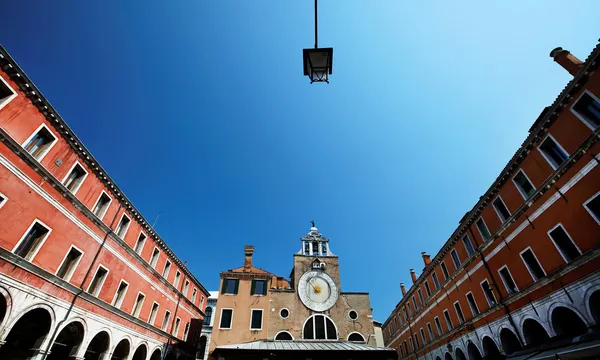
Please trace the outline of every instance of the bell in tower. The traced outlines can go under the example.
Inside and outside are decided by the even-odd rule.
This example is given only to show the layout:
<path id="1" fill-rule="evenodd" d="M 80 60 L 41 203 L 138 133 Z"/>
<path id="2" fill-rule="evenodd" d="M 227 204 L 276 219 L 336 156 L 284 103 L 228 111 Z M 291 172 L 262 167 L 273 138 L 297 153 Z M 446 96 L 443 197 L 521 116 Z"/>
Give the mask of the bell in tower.
<path id="1" fill-rule="evenodd" d="M 329 248 L 329 240 L 323 236 L 316 227 L 314 221 L 311 221 L 311 225 L 312 225 L 308 234 L 301 238 L 302 244 L 301 250 L 298 254 L 309 256 L 335 256 L 331 252 Z"/>

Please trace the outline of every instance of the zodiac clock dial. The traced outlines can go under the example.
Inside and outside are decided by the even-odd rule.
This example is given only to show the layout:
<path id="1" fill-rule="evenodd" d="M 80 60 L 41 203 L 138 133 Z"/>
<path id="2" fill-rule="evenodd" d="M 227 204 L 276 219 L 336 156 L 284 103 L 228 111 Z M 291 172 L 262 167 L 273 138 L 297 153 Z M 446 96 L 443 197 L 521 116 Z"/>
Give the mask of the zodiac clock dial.
<path id="1" fill-rule="evenodd" d="M 338 296 L 338 288 L 333 278 L 325 272 L 317 270 L 313 270 L 303 274 L 298 283 L 298 294 L 301 300 L 306 307 L 314 311 L 325 311 L 331 308 L 337 300 Z"/>

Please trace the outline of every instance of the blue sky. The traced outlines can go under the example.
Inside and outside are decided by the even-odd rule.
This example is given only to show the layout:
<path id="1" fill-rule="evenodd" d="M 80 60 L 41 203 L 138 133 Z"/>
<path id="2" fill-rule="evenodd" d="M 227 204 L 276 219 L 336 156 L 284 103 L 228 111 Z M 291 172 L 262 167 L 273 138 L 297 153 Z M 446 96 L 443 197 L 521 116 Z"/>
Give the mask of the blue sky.
<path id="1" fill-rule="evenodd" d="M 334 48 L 334 66 L 331 84 L 310 84 L 302 75 L 302 48 L 313 47 L 313 1 L 179 1 L 30 2 L 13 0 L 2 5 L 4 16 L 0 24 L 0 40 L 150 223 L 161 213 L 156 229 L 209 290 L 217 288 L 220 271 L 243 264 L 243 244 L 255 244 L 255 265 L 287 277 L 293 264 L 292 254 L 300 249 L 299 238 L 308 232 L 311 218 L 331 241 L 331 249 L 340 256 L 343 291 L 369 291 L 375 318 L 383 322 L 400 297 L 399 282 L 410 283 L 409 268 L 422 269 L 421 250 L 434 255 L 526 137 L 527 130 L 543 108 L 551 103 L 570 78 L 547 54 L 560 45 L 584 60 L 598 41 L 599 1 L 578 1 L 576 6 L 567 6 L 561 1 L 508 1 L 485 5 L 480 2 L 320 0 L 319 9 L 319 45 Z"/>

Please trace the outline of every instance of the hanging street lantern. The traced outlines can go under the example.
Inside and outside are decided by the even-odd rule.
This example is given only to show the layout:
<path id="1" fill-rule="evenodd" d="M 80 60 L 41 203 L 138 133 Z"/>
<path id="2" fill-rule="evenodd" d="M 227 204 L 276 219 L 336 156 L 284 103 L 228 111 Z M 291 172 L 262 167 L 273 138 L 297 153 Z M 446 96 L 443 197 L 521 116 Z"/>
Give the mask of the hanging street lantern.
<path id="1" fill-rule="evenodd" d="M 318 31 L 317 0 L 315 0 L 315 42 L 314 49 L 303 49 L 303 59 L 304 75 L 309 77 L 311 84 L 314 82 L 324 82 L 329 83 L 328 75 L 332 74 L 332 68 L 333 48 L 318 48 Z"/>

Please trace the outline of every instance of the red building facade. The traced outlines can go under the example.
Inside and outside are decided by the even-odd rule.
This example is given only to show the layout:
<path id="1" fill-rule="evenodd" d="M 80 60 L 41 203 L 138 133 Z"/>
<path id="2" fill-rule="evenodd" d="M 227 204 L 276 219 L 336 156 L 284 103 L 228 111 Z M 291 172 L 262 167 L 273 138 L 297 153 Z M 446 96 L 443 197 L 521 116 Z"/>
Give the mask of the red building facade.
<path id="1" fill-rule="evenodd" d="M 81 142 L 4 49 L 0 46 L 0 359 L 119 359 L 126 360 L 193 359 L 209 293 L 177 257 L 114 183 Z"/>
<path id="2" fill-rule="evenodd" d="M 584 358 L 600 351 L 600 345 L 591 340 L 599 338 L 600 311 L 600 103 L 599 44 L 584 63 L 560 47 L 552 51 L 551 57 L 574 76 L 551 106 L 546 107 L 533 124 L 525 141 L 480 200 L 461 220 L 458 227 L 436 255 L 422 254 L 425 267 L 419 276 L 411 269 L 412 285 L 408 290 L 401 284 L 403 296 L 383 326 L 385 345 L 397 349 L 401 358 L 418 359 L 544 358 L 557 355 L 566 358 Z"/>

